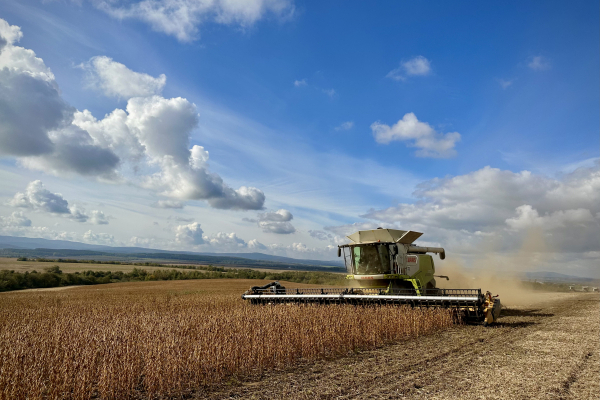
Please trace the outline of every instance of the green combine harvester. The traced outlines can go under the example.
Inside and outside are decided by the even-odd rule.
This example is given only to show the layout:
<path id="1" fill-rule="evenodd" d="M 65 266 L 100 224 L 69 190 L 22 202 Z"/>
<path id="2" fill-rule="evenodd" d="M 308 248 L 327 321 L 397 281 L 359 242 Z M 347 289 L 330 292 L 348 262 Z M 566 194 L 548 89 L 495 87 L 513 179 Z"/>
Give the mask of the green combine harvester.
<path id="1" fill-rule="evenodd" d="M 435 266 L 433 258 L 429 253 L 438 254 L 441 260 L 445 260 L 445 249 L 435 247 L 423 247 L 412 244 L 423 234 L 419 232 L 379 228 L 375 230 L 358 231 L 346 237 L 352 242 L 338 246 L 338 256 L 343 258 L 348 272 L 347 279 L 355 281 L 358 287 L 346 288 L 318 288 L 287 289 L 278 282 L 272 282 L 266 285 L 253 287 L 241 296 L 245 299 L 254 304 L 301 303 L 366 305 L 373 304 L 391 304 L 408 305 L 414 307 L 440 307 L 454 309 L 467 322 L 483 322 L 484 326 L 495 322 L 499 316 L 501 307 L 500 300 L 489 292 L 482 293 L 481 289 L 443 289 L 437 287 L 435 277 L 449 280 L 447 276 L 435 275 Z"/>

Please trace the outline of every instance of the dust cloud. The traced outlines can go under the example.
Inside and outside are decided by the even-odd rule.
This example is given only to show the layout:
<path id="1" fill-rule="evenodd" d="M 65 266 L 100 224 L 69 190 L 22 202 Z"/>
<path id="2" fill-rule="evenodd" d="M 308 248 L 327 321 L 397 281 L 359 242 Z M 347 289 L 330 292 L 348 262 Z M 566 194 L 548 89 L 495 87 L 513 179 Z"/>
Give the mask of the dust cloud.
<path id="1" fill-rule="evenodd" d="M 436 262 L 436 274 L 449 276 L 449 282 L 442 278 L 436 278 L 437 286 L 441 288 L 455 288 L 480 289 L 484 292 L 489 291 L 494 295 L 499 295 L 503 305 L 512 306 L 530 304 L 540 300 L 544 296 L 525 285 L 522 280 L 525 272 L 539 270 L 544 264 L 546 257 L 547 249 L 542 230 L 538 229 L 531 229 L 527 233 L 519 250 L 513 253 L 503 253 L 498 251 L 500 246 L 492 241 L 483 244 L 482 253 L 469 261 L 461 256 L 449 256 L 444 262 Z"/>

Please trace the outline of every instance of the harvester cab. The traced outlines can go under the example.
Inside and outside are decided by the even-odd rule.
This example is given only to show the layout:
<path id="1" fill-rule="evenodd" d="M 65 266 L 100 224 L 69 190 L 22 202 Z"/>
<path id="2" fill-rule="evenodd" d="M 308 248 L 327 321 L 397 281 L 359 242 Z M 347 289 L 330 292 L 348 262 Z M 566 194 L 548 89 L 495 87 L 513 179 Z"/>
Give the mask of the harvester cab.
<path id="1" fill-rule="evenodd" d="M 343 257 L 348 274 L 347 279 L 356 280 L 360 288 L 376 288 L 392 290 L 402 289 L 418 294 L 436 294 L 435 265 L 433 258 L 429 253 L 439 254 L 440 259 L 445 260 L 445 252 L 443 248 L 417 246 L 412 243 L 422 235 L 420 232 L 378 228 L 374 230 L 359 231 L 346 237 L 352 242 L 338 247 L 338 256 Z M 447 275 L 439 277 L 448 279 Z"/>
<path id="2" fill-rule="evenodd" d="M 345 288 L 286 288 L 278 282 L 272 282 L 263 286 L 254 286 L 243 294 L 241 298 L 257 304 L 300 303 L 370 305 L 408 305 L 412 307 L 436 307 L 453 309 L 464 320 L 470 322 L 482 322 L 486 325 L 495 322 L 499 316 L 501 307 L 500 300 L 489 292 L 482 293 L 481 289 L 443 289 L 437 287 L 435 277 L 448 279 L 447 276 L 435 275 L 435 266 L 433 258 L 429 253 L 438 254 L 441 260 L 445 260 L 445 249 L 436 247 L 423 247 L 415 245 L 414 241 L 423 234 L 419 232 L 378 228 L 380 229 L 359 231 L 347 236 L 351 243 L 338 246 L 338 257 L 343 255 L 348 274 L 346 278 L 357 281 L 359 287 Z"/>

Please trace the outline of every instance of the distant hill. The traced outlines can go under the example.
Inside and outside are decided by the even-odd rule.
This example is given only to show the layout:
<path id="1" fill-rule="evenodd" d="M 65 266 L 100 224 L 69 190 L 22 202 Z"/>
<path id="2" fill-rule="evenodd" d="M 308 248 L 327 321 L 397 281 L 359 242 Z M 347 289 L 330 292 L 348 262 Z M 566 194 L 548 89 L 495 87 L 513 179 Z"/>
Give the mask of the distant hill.
<path id="1" fill-rule="evenodd" d="M 271 255 L 262 253 L 255 252 L 253 253 L 194 253 L 197 254 L 223 256 L 241 257 L 247 259 L 267 261 L 290 263 L 299 263 L 311 265 L 320 265 L 337 266 L 344 267 L 343 261 L 337 260 L 328 261 L 316 260 L 298 259 L 280 256 Z"/>
<path id="2" fill-rule="evenodd" d="M 575 276 L 559 273 L 547 271 L 533 271 L 529 272 L 526 272 L 523 274 L 527 280 L 533 280 L 551 282 L 582 282 L 580 283 L 586 282 L 590 283 L 591 282 L 597 281 L 597 279 L 587 277 L 583 277 Z"/>
<path id="3" fill-rule="evenodd" d="M 332 261 L 306 260 L 276 256 L 260 253 L 215 253 L 177 252 L 136 247 L 115 247 L 60 240 L 54 240 L 20 237 L 0 236 L 0 257 L 68 258 L 102 260 L 158 260 L 162 262 L 182 262 L 238 266 L 257 268 L 303 270 L 341 272 L 345 271 L 343 263 L 338 260 Z"/>
<path id="4" fill-rule="evenodd" d="M 0 248 L 10 248 L 33 249 L 39 248 L 50 249 L 91 250 L 124 253 L 147 252 L 161 252 L 162 250 L 134 247 L 116 247 L 101 245 L 96 245 L 63 240 L 53 240 L 38 238 L 17 237 L 7 236 L 0 236 Z"/>

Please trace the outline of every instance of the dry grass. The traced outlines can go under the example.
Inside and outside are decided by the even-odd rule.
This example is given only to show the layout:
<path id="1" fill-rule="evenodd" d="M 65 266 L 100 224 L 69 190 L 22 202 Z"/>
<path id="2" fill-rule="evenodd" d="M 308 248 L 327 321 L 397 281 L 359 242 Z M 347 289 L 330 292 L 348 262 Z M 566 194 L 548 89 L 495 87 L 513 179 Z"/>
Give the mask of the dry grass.
<path id="1" fill-rule="evenodd" d="M 441 310 L 423 310 L 394 307 L 374 307 L 367 310 L 350 306 L 251 306 L 240 299 L 241 292 L 258 281 L 211 281 L 163 282 L 146 282 L 75 288 L 67 292 L 7 293 L 0 296 L 0 398 L 7 399 L 65 398 L 84 399 L 96 397 L 108 399 L 143 397 L 176 397 L 204 390 L 227 379 L 235 379 L 258 374 L 262 371 L 293 366 L 297 361 L 338 357 L 360 349 L 372 348 L 402 339 L 431 333 L 452 325 L 451 313 Z"/>

